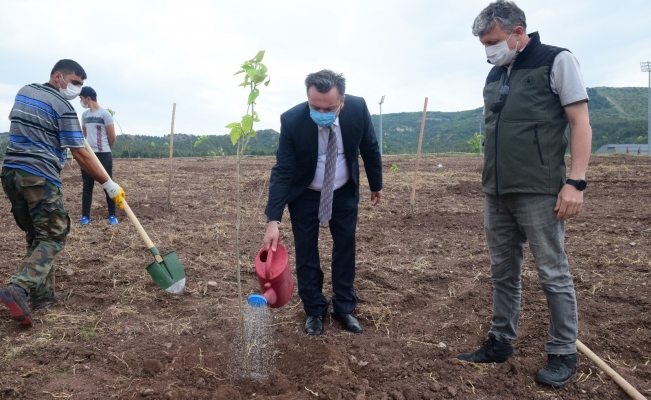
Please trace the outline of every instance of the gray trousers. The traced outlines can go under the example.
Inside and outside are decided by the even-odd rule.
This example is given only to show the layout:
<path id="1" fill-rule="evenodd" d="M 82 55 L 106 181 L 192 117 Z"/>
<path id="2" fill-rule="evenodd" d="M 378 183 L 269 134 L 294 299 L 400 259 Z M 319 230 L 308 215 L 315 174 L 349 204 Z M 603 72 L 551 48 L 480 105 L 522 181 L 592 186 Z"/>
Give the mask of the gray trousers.
<path id="1" fill-rule="evenodd" d="M 524 247 L 527 240 L 534 258 L 539 279 L 546 297 L 550 320 L 548 333 L 551 338 L 544 346 L 547 354 L 569 354 L 576 353 L 576 343 L 578 331 L 578 317 L 576 297 L 567 257 L 564 248 L 564 222 L 557 220 L 554 210 L 557 196 L 541 194 L 508 194 L 497 197 L 490 195 L 485 196 L 484 224 L 491 263 L 491 277 L 493 284 L 493 310 L 492 325 L 490 331 L 498 340 L 509 343 L 517 339 L 517 327 L 520 315 L 521 299 L 521 275 Z"/>

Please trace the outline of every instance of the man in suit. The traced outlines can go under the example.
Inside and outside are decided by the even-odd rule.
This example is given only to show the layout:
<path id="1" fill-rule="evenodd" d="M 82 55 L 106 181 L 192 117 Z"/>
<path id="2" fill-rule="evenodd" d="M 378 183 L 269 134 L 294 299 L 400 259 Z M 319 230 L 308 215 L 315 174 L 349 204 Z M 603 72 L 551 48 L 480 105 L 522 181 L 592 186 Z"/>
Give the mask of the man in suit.
<path id="1" fill-rule="evenodd" d="M 319 224 L 328 225 L 333 239 L 332 261 L 333 309 L 330 315 L 341 323 L 343 328 L 354 333 L 362 333 L 362 327 L 352 313 L 358 303 L 353 286 L 355 274 L 355 237 L 359 198 L 359 154 L 362 158 L 371 192 L 371 203 L 376 206 L 382 197 L 382 170 L 381 157 L 369 111 L 363 98 L 345 95 L 345 77 L 328 69 L 307 75 L 305 82 L 308 100 L 281 114 L 281 130 L 276 164 L 271 171 L 268 202 L 265 212 L 268 224 L 264 239 L 265 248 L 275 251 L 279 236 L 279 225 L 285 208 L 288 204 L 295 244 L 298 289 L 307 317 L 305 328 L 306 334 L 319 335 L 323 332 L 323 322 L 327 314 L 329 302 L 322 292 L 323 278 L 318 251 Z"/>

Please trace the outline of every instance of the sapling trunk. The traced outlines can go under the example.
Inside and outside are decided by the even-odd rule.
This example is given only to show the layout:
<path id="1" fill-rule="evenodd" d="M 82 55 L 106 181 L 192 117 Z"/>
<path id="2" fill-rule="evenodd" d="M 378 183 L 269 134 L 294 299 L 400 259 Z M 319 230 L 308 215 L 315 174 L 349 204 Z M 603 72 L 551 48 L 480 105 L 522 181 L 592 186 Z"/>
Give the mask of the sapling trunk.
<path id="1" fill-rule="evenodd" d="M 250 368 L 249 368 L 247 347 L 243 311 L 243 300 L 241 284 L 241 264 L 239 248 L 240 211 L 241 202 L 240 189 L 240 150 L 241 142 L 238 142 L 238 148 L 236 154 L 236 194 L 237 198 L 236 221 L 236 241 L 237 273 L 238 301 L 241 331 L 242 335 L 242 340 L 243 354 L 245 358 L 246 370 L 248 373 Z"/>
<path id="2" fill-rule="evenodd" d="M 241 186 L 240 175 L 241 159 L 250 139 L 249 131 L 245 135 L 245 142 L 242 144 L 242 140 L 238 141 L 238 146 L 236 152 L 236 195 L 237 199 L 236 222 L 236 243 L 237 271 L 238 293 L 240 322 L 242 337 L 243 354 L 245 358 L 245 362 L 247 373 L 250 371 L 249 358 L 247 348 L 243 304 L 243 299 L 241 283 L 241 258 L 239 248 L 239 236 L 241 221 Z M 251 104 L 250 108 L 253 113 L 253 107 Z"/>

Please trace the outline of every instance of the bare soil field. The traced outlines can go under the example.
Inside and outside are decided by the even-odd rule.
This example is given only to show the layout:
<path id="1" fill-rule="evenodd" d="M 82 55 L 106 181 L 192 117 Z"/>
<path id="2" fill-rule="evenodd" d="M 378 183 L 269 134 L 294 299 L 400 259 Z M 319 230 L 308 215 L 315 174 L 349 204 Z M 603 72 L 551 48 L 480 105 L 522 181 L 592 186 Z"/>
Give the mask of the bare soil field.
<path id="1" fill-rule="evenodd" d="M 492 296 L 488 256 L 483 229 L 483 201 L 480 157 L 426 157 L 421 160 L 414 217 L 410 217 L 409 206 L 415 158 L 384 156 L 385 187 L 382 204 L 372 208 L 368 186 L 362 185 L 357 240 L 357 315 L 365 330 L 362 334 L 349 334 L 328 317 L 323 335 L 314 338 L 303 333 L 304 314 L 297 294 L 284 308 L 271 310 L 275 355 L 273 372 L 267 380 L 231 379 L 229 369 L 231 350 L 239 326 L 235 250 L 235 159 L 174 159 L 172 210 L 166 211 L 169 160 L 115 160 L 115 179 L 126 191 L 133 211 L 162 253 L 176 251 L 187 273 L 186 291 L 180 296 L 169 295 L 154 284 L 144 268 L 153 260 L 126 214 L 119 212 L 120 226 L 108 226 L 101 186 L 96 186 L 90 226 L 80 226 L 81 178 L 77 164 L 67 166 L 62 174 L 66 204 L 73 222 L 67 245 L 57 258 L 56 285 L 69 292 L 65 301 L 34 314 L 34 325 L 26 330 L 10 319 L 7 309 L 0 309 L 0 398 L 17 399 L 396 399 L 625 399 L 628 395 L 586 357 L 580 354 L 577 378 L 560 390 L 536 384 L 533 376 L 547 361 L 543 350 L 548 322 L 546 303 L 529 250 L 523 266 L 523 303 L 515 357 L 502 364 L 478 365 L 456 361 L 457 353 L 475 350 L 485 339 L 491 318 Z M 580 340 L 647 397 L 651 395 L 651 157 L 608 156 L 591 159 L 583 213 L 567 223 L 566 247 L 578 296 Z M 245 295 L 259 292 L 253 261 L 262 244 L 269 173 L 274 158 L 246 158 L 243 162 L 242 282 Z M 24 235 L 15 225 L 7 199 L 0 200 L 0 276 L 6 282 L 24 255 Z M 321 235 L 321 256 L 326 275 L 324 293 L 331 297 L 329 266 L 331 242 L 326 228 Z M 287 213 L 281 228 L 281 242 L 287 246 L 293 264 L 293 240 Z"/>

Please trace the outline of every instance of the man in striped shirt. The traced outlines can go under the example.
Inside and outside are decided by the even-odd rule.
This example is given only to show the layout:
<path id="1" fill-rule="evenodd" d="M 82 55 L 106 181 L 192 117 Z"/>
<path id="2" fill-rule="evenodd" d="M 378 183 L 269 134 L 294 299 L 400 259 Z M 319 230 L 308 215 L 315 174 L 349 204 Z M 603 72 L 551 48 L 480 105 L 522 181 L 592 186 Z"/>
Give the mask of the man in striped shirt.
<path id="1" fill-rule="evenodd" d="M 82 169 L 100 183 L 120 208 L 124 209 L 125 192 L 119 185 L 112 181 L 84 148 L 84 139 L 76 113 L 69 101 L 78 96 L 86 76 L 84 69 L 76 61 L 65 59 L 57 62 L 51 72 L 49 81 L 44 84 L 33 84 L 25 86 L 19 90 L 9 117 L 11 121 L 9 143 L 0 175 L 3 188 L 12 205 L 12 212 L 18 225 L 26 234 L 27 252 L 16 272 L 11 276 L 9 285 L 0 289 L 0 299 L 8 308 L 13 319 L 24 325 L 31 325 L 31 311 L 27 300 L 29 296 L 32 309 L 45 308 L 57 301 L 54 291 L 54 258 L 63 249 L 70 226 L 70 219 L 63 203 L 60 173 L 66 162 L 66 148 L 70 150 Z"/>

